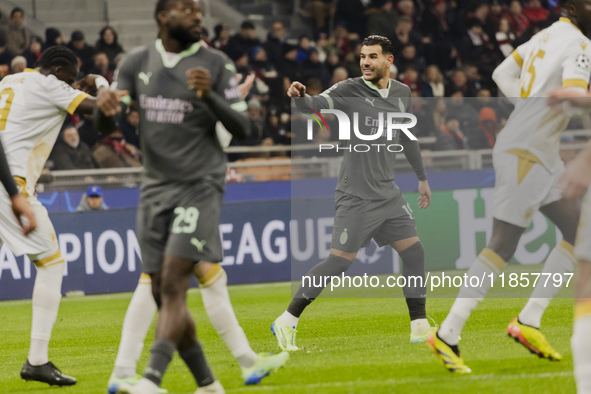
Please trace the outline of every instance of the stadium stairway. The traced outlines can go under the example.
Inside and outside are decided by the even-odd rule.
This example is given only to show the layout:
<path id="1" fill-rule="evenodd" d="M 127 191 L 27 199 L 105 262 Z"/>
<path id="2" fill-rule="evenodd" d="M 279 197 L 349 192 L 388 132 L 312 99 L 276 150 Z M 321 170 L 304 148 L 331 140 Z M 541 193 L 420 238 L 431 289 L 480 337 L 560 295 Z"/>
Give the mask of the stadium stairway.
<path id="1" fill-rule="evenodd" d="M 93 46 L 98 39 L 100 30 L 108 24 L 114 27 L 118 34 L 120 44 L 127 50 L 134 47 L 151 43 L 155 38 L 154 1 L 139 0 L 0 0 L 0 9 L 5 16 L 9 14 L 11 9 L 17 5 L 23 8 L 26 14 L 26 25 L 37 35 L 44 37 L 45 27 L 54 27 L 59 29 L 67 42 L 75 29 L 83 31 L 89 44 Z M 257 26 L 257 35 L 262 41 L 266 40 L 268 30 L 274 21 L 282 21 L 288 30 L 291 39 L 296 39 L 302 34 L 311 32 L 306 22 L 299 16 L 294 14 L 290 4 L 284 0 L 202 0 L 206 13 L 205 24 L 213 38 L 213 27 L 220 22 L 227 24 L 233 32 L 238 32 L 241 22 L 247 19 L 252 20 Z"/>
<path id="2" fill-rule="evenodd" d="M 252 21 L 266 29 L 270 29 L 273 22 L 282 21 L 289 33 L 290 38 L 294 39 L 299 37 L 301 34 L 310 33 L 310 28 L 300 17 L 295 15 L 290 1 L 280 0 L 226 0 L 228 4 L 239 11 Z M 267 39 L 264 36 L 263 40 Z"/>
<path id="3" fill-rule="evenodd" d="M 156 37 L 156 25 L 154 19 L 154 7 L 155 1 L 138 0 L 0 0 L 0 8 L 6 15 L 17 4 L 25 10 L 27 26 L 33 30 L 35 34 L 44 37 L 45 27 L 55 27 L 61 31 L 65 40 L 69 41 L 71 33 L 75 30 L 81 30 L 85 34 L 87 42 L 93 46 L 98 39 L 100 30 L 107 24 L 113 26 L 118 34 L 120 44 L 127 50 L 134 47 L 151 43 Z M 242 1 L 229 0 L 226 2 L 218 0 L 202 0 L 206 12 L 205 25 L 213 35 L 213 27 L 222 21 L 228 25 L 232 31 L 238 31 L 240 25 L 248 16 L 241 12 L 236 8 L 245 7 L 250 0 Z M 261 39 L 266 39 L 267 29 L 263 27 L 265 23 L 269 25 L 271 14 L 265 15 L 252 14 L 252 19 L 258 25 L 257 34 Z M 270 10 L 269 5 L 261 8 L 243 8 L 248 12 L 265 12 Z"/>

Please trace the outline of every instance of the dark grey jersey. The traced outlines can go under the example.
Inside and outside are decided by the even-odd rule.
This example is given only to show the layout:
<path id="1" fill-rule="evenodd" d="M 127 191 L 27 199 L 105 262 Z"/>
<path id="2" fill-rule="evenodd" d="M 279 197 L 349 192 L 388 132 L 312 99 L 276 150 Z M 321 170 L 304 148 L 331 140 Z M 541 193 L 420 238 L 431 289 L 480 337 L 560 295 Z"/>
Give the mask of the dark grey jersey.
<path id="1" fill-rule="evenodd" d="M 201 179 L 211 179 L 223 188 L 226 169 L 226 156 L 221 147 L 216 136 L 216 124 L 218 120 L 206 103 L 197 97 L 196 92 L 188 87 L 186 71 L 195 67 L 204 67 L 210 71 L 212 80 L 212 89 L 226 99 L 236 111 L 245 111 L 247 107 L 239 90 L 233 62 L 222 52 L 195 44 L 188 49 L 178 54 L 168 54 L 158 39 L 154 45 L 135 49 L 123 60 L 115 77 L 117 89 L 129 91 L 131 99 L 137 102 L 139 108 L 140 122 L 139 126 L 144 169 L 144 178 L 142 188 L 142 195 L 150 194 L 150 190 L 158 190 L 162 186 L 166 187 L 172 184 L 191 182 Z"/>
<path id="2" fill-rule="evenodd" d="M 317 110 L 324 108 L 339 109 L 347 114 L 351 122 L 351 128 L 358 127 L 359 132 L 364 135 L 381 134 L 376 140 L 368 141 L 358 138 L 352 130 L 350 141 L 342 141 L 339 150 L 344 152 L 343 162 L 340 169 L 336 190 L 364 199 L 378 200 L 395 198 L 401 192 L 393 181 L 395 175 L 394 166 L 397 151 L 401 150 L 394 145 L 399 144 L 405 147 L 403 151 L 415 169 L 419 178 L 423 181 L 426 177 L 417 141 L 412 141 L 401 131 L 397 129 L 392 133 L 392 138 L 388 139 L 384 129 L 379 130 L 380 118 L 386 123 L 388 113 L 396 112 L 401 113 L 409 112 L 411 108 L 410 88 L 400 82 L 390 79 L 387 91 L 381 91 L 373 84 L 360 77 L 348 79 L 334 85 L 323 93 L 313 98 Z M 399 123 L 407 122 L 411 119 L 397 118 Z M 409 150 L 414 154 L 413 158 L 409 158 Z M 353 113 L 357 113 L 357 123 L 355 119 Z M 370 150 L 366 151 L 368 145 Z"/>

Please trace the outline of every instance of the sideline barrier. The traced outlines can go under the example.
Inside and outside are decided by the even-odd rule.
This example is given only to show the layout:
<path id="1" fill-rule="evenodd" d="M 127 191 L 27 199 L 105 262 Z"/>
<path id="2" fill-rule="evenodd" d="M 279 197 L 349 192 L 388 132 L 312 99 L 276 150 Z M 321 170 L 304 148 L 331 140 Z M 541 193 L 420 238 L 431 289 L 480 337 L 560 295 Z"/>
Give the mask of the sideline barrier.
<path id="1" fill-rule="evenodd" d="M 289 199 L 258 201 L 226 202 L 222 208 L 220 229 L 225 253 L 223 264 L 228 274 L 230 284 L 290 281 L 292 257 L 302 274 L 311 266 L 327 257 L 330 245 L 334 209 L 333 196 L 321 196 L 294 201 L 308 205 L 307 215 L 290 224 L 292 204 Z M 56 230 L 62 253 L 68 262 L 67 273 L 63 283 L 63 293 L 81 291 L 87 294 L 95 294 L 131 291 L 136 287 L 140 272 L 139 246 L 135 234 L 135 208 L 84 213 L 50 213 Z M 431 206 L 426 210 L 416 209 L 417 193 L 404 193 L 413 208 L 420 236 L 425 246 L 427 270 L 444 270 L 468 267 L 485 244 L 492 231 L 492 188 L 434 191 Z M 5 245 L 0 251 L 0 300 L 31 298 L 36 268 L 24 257 L 15 258 Z M 535 213 L 532 225 L 521 239 L 514 260 L 521 264 L 537 264 L 543 262 L 561 234 L 540 213 Z M 378 249 L 374 244 L 360 252 L 349 274 L 353 275 L 365 272 L 373 274 L 398 273 L 400 268 L 398 257 L 389 247 Z M 289 237 L 289 226 L 298 237 Z"/>

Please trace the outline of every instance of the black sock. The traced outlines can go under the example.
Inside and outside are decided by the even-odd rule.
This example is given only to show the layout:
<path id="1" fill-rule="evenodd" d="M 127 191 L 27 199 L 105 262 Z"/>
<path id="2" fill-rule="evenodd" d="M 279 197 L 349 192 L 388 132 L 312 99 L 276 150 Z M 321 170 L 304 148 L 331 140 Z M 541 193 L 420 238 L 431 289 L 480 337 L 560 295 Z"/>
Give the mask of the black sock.
<path id="1" fill-rule="evenodd" d="M 201 346 L 198 341 L 195 345 L 188 349 L 179 352 L 179 355 L 188 367 L 193 375 L 198 386 L 201 387 L 212 384 L 215 380 L 215 378 L 207 362 Z"/>
<path id="2" fill-rule="evenodd" d="M 176 345 L 172 342 L 168 340 L 155 340 L 150 352 L 151 352 L 149 363 L 144 372 L 144 377 L 159 386 L 160 386 L 163 376 L 171 360 L 176 349 Z"/>
<path id="3" fill-rule="evenodd" d="M 303 286 L 299 288 L 287 309 L 288 312 L 294 316 L 299 318 L 304 309 L 316 298 L 317 298 L 325 287 L 320 285 L 323 284 L 323 278 L 326 276 L 338 276 L 345 272 L 351 266 L 352 262 L 344 258 L 330 254 L 328 258 L 315 266 L 305 275 L 310 277 L 312 286 Z"/>
<path id="4" fill-rule="evenodd" d="M 426 319 L 426 283 L 424 283 L 425 276 L 424 263 L 424 249 L 421 242 L 419 241 L 400 253 L 400 256 L 403 262 L 402 270 L 402 274 L 406 279 L 406 285 L 403 289 L 403 291 L 409 311 L 410 320 L 422 319 Z"/>

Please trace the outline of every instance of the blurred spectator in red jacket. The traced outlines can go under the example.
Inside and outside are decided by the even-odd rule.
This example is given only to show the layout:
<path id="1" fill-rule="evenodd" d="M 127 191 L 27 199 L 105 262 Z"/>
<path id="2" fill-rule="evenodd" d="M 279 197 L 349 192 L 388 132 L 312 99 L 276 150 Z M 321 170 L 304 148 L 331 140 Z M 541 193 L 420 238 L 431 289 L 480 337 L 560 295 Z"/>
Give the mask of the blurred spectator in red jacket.
<path id="1" fill-rule="evenodd" d="M 42 51 L 42 45 L 43 43 L 41 37 L 33 36 L 30 41 L 29 48 L 23 52 L 22 56 L 24 56 L 27 60 L 27 68 L 34 68 L 38 59 L 40 58 Z"/>
<path id="2" fill-rule="evenodd" d="M 328 39 L 328 45 L 334 47 L 336 50 L 336 52 L 341 60 L 345 59 L 349 52 L 352 50 L 349 38 L 349 33 L 347 29 L 344 25 L 337 25 L 332 36 Z"/>
<path id="3" fill-rule="evenodd" d="M 526 32 L 530 25 L 530 20 L 523 14 L 522 9 L 521 3 L 517 0 L 511 0 L 509 7 L 509 11 L 504 14 L 509 20 L 513 29 L 513 30 L 518 37 L 522 35 Z"/>
<path id="4" fill-rule="evenodd" d="M 480 110 L 479 117 L 479 123 L 481 134 L 480 133 L 470 139 L 470 149 L 493 149 L 499 129 L 498 122 L 495 110 L 490 107 L 485 107 Z"/>
<path id="5" fill-rule="evenodd" d="M 108 136 L 94 149 L 93 156 L 96 161 L 101 168 L 137 167 L 141 167 L 141 153 L 139 149 L 132 145 L 126 142 L 121 131 L 117 130 Z"/>
<path id="6" fill-rule="evenodd" d="M 540 0 L 529 0 L 526 4 L 527 6 L 523 9 L 523 13 L 530 21 L 535 23 L 547 20 L 549 16 L 550 12 L 549 10 L 542 7 Z"/>

